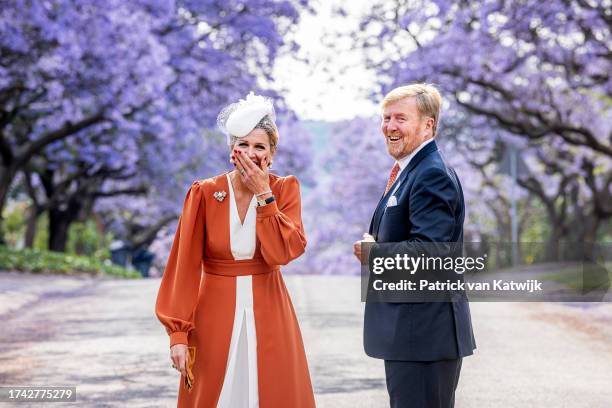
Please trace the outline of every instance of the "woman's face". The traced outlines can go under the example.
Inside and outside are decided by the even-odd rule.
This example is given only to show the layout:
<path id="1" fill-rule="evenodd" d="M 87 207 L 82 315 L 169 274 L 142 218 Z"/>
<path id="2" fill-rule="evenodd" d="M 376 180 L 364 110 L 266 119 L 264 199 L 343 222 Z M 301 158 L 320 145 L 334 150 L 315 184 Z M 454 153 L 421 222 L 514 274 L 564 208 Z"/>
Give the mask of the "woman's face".
<path id="1" fill-rule="evenodd" d="M 263 129 L 258 128 L 251 131 L 247 136 L 237 139 L 232 148 L 241 151 L 249 157 L 257 166 L 261 168 L 261 164 L 264 157 L 268 158 L 267 162 L 270 163 L 273 155 L 271 149 L 269 137 Z"/>

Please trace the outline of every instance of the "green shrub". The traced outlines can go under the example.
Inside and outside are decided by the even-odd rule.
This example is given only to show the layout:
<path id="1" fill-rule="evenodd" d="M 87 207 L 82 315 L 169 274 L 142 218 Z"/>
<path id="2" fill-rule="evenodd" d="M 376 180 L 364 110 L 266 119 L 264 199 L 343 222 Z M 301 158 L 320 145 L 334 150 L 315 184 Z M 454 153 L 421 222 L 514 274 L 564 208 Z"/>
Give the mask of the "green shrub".
<path id="1" fill-rule="evenodd" d="M 85 222 L 74 222 L 70 225 L 66 250 L 67 253 L 80 255 L 93 256 L 99 259 L 110 259 L 110 252 L 108 248 L 112 240 L 112 234 L 108 233 L 104 234 L 98 230 L 97 225 L 94 219 L 90 218 Z"/>
<path id="2" fill-rule="evenodd" d="M 3 211 L 3 226 L 4 238 L 9 245 L 18 245 L 23 239 L 25 231 L 25 221 L 24 216 L 29 209 L 26 205 L 20 203 L 16 203 L 13 205 L 6 205 Z"/>
<path id="3" fill-rule="evenodd" d="M 11 249 L 5 246 L 0 246 L 0 270 L 14 270 L 38 273 L 46 273 L 69 274 L 82 272 L 94 275 L 107 275 L 128 278 L 141 278 L 140 273 L 113 264 L 108 260 L 102 261 L 94 257 L 90 257 L 74 255 L 51 251 L 35 249 L 23 249 L 19 250 Z"/>

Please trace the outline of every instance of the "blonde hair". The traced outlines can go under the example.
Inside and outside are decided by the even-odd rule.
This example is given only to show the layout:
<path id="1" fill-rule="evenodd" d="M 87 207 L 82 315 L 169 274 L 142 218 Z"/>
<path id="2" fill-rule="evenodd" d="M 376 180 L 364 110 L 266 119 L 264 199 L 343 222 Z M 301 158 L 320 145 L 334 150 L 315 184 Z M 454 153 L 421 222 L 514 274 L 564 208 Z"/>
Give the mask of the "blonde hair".
<path id="1" fill-rule="evenodd" d="M 425 83 L 417 83 L 413 84 L 397 87 L 386 94 L 381 104 L 383 109 L 387 106 L 402 99 L 415 96 L 417 109 L 420 115 L 433 118 L 434 122 L 432 132 L 432 137 L 436 135 L 437 126 L 440 113 L 441 101 L 441 96 L 439 91 L 434 85 Z"/>

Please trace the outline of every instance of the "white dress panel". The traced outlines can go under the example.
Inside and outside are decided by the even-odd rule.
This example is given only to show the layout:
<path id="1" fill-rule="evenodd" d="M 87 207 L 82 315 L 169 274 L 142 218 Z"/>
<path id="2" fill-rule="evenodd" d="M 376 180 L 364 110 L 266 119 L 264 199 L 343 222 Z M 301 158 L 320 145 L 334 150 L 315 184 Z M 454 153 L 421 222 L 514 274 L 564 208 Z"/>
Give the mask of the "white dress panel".
<path id="1" fill-rule="evenodd" d="M 217 406 L 219 408 L 258 408 L 258 388 L 255 319 L 254 320 L 253 302 L 252 275 L 236 277 L 236 307 L 227 365 L 223 384 Z M 256 196 L 252 198 L 243 224 L 241 224 L 231 180 L 227 173 L 230 205 L 230 243 L 232 255 L 236 260 L 253 258 L 256 246 Z"/>

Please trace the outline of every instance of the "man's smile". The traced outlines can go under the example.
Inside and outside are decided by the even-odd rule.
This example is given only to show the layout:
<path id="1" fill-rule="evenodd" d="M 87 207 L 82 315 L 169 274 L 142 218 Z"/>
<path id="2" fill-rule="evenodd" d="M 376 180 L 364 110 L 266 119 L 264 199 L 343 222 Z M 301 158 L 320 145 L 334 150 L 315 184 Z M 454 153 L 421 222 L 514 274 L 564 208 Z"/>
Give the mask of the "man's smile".
<path id="1" fill-rule="evenodd" d="M 402 139 L 401 135 L 391 135 L 387 136 L 387 141 L 390 143 L 395 144 L 401 140 Z"/>

